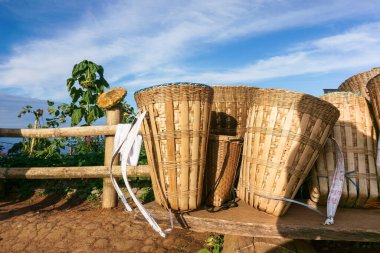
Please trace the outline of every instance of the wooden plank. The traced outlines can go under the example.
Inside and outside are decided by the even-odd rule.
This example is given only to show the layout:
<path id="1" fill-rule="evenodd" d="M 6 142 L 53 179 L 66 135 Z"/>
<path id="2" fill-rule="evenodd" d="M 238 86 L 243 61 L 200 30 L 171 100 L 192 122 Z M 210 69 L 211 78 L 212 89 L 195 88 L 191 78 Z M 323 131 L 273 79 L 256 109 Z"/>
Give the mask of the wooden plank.
<path id="1" fill-rule="evenodd" d="M 117 206 L 117 200 L 118 200 L 116 191 L 112 182 L 111 178 L 107 177 L 103 179 L 102 208 L 112 208 Z M 120 165 L 119 158 L 119 154 L 113 160 L 113 152 L 114 146 L 115 136 L 105 136 L 104 166 L 116 165 Z M 117 105 L 106 111 L 106 122 L 107 126 L 118 125 L 121 121 L 121 108 Z"/>
<path id="2" fill-rule="evenodd" d="M 88 126 L 78 127 L 56 128 L 51 128 L 29 129 L 16 129 L 0 128 L 0 137 L 14 137 L 35 138 L 42 138 L 65 137 L 82 137 L 86 136 L 109 135 L 115 135 L 116 130 L 117 126 L 115 123 L 114 125 L 104 126 Z"/>
<path id="3" fill-rule="evenodd" d="M 282 217 L 276 217 L 257 210 L 244 203 L 239 202 L 239 207 L 212 213 L 205 210 L 194 211 L 183 215 L 184 219 L 191 230 L 202 232 L 211 232 L 232 235 L 255 237 L 284 238 L 315 240 L 332 240 L 355 241 L 367 241 L 380 242 L 380 211 L 373 209 L 338 209 L 334 225 L 330 226 L 322 225 L 324 218 L 316 213 L 301 206 L 292 205 L 286 215 Z M 145 205 L 157 220 L 162 224 L 169 225 L 168 212 L 153 202 Z M 142 220 L 141 214 L 137 213 L 135 218 Z M 176 226 L 179 226 L 178 221 L 175 221 Z M 326 212 L 322 208 L 321 211 Z"/>
<path id="4" fill-rule="evenodd" d="M 35 167 L 13 168 L 8 168 L 0 167 L 0 179 L 15 179 L 19 178 L 30 179 L 53 179 L 76 178 L 109 178 L 109 166 L 83 166 L 81 167 Z M 128 177 L 150 177 L 149 171 L 150 169 L 148 165 L 142 165 L 138 166 L 127 166 L 127 173 Z M 112 168 L 114 177 L 122 177 L 121 172 L 121 166 L 115 166 Z"/>

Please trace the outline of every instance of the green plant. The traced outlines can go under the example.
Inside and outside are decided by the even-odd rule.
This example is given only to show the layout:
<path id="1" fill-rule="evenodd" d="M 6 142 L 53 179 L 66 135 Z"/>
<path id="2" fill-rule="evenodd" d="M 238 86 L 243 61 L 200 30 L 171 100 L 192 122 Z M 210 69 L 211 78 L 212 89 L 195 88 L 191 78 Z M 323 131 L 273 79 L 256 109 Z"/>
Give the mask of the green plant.
<path id="1" fill-rule="evenodd" d="M 104 92 L 104 88 L 109 88 L 109 85 L 103 75 L 104 71 L 103 67 L 87 60 L 83 60 L 82 62 L 74 65 L 71 76 L 67 80 L 67 89 L 69 92 L 72 99 L 72 102 L 69 107 L 68 113 L 71 118 L 71 126 L 78 125 L 84 118 L 86 125 L 90 125 L 98 119 L 104 116 L 104 111 L 96 105 L 96 100 L 99 95 Z M 74 85 L 78 82 L 79 86 Z"/>
<path id="2" fill-rule="evenodd" d="M 197 253 L 220 253 L 223 247 L 224 240 L 224 236 L 222 235 L 210 235 L 205 241 L 205 247 L 207 248 L 204 248 L 198 251 Z"/>
<path id="3" fill-rule="evenodd" d="M 143 203 L 147 203 L 153 201 L 154 199 L 154 193 L 152 187 L 147 187 L 147 189 L 146 187 L 144 191 L 139 197 L 139 198 Z"/>

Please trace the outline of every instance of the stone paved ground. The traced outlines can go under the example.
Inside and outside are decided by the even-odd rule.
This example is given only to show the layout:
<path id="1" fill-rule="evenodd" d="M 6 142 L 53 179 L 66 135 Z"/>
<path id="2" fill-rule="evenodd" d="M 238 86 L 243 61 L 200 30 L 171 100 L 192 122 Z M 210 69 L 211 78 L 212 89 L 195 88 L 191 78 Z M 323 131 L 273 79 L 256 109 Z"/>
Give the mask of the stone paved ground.
<path id="1" fill-rule="evenodd" d="M 49 197 L 33 197 L 32 199 L 21 201 L 0 201 L 0 252 L 36 252 L 40 253 L 47 252 L 61 253 L 72 252 L 103 252 L 154 252 L 158 253 L 165 252 L 196 252 L 203 247 L 204 240 L 208 237 L 208 234 L 176 229 L 168 237 L 164 239 L 154 232 L 148 224 L 135 222 L 134 213 L 125 212 L 121 207 L 110 210 L 104 210 L 90 202 L 84 202 L 73 207 L 66 207 L 62 208 L 65 204 L 65 200 L 54 201 L 50 205 L 45 203 Z"/>

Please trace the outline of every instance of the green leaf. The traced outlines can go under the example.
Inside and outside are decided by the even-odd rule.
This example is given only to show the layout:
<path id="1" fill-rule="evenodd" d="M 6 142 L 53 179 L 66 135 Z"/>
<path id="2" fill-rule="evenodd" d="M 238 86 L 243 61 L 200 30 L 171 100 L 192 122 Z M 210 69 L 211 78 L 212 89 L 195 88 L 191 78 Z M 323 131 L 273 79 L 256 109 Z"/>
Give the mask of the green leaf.
<path id="1" fill-rule="evenodd" d="M 87 114 L 86 113 L 86 117 L 85 119 L 87 124 L 89 125 L 93 123 L 96 119 L 95 107 L 90 107 L 90 108 Z"/>
<path id="2" fill-rule="evenodd" d="M 47 100 L 48 107 L 49 106 L 53 106 L 54 104 L 54 102 L 52 101 Z"/>
<path id="3" fill-rule="evenodd" d="M 67 90 L 70 91 L 72 87 L 73 87 L 75 83 L 75 79 L 73 78 L 68 78 L 67 81 Z"/>
<path id="4" fill-rule="evenodd" d="M 104 73 L 104 68 L 100 65 L 98 65 L 98 70 L 97 71 L 100 77 L 102 78 Z"/>
<path id="5" fill-rule="evenodd" d="M 72 78 L 77 79 L 85 74 L 86 71 L 88 67 L 88 61 L 86 60 L 83 61 L 78 64 L 75 64 L 72 72 Z"/>
<path id="6" fill-rule="evenodd" d="M 50 115 L 56 113 L 57 110 L 54 108 L 49 107 L 48 110 L 48 112 Z"/>
<path id="7" fill-rule="evenodd" d="M 72 114 L 71 117 L 72 121 L 71 122 L 71 126 L 73 126 L 78 125 L 81 121 L 83 116 L 82 111 L 80 108 L 76 108 L 78 109 L 74 109 Z"/>
<path id="8" fill-rule="evenodd" d="M 207 249 L 202 249 L 197 252 L 198 253 L 212 253 Z"/>
<path id="9" fill-rule="evenodd" d="M 98 70 L 98 65 L 92 62 L 89 62 L 88 67 L 90 71 L 90 73 L 91 75 L 96 73 Z"/>
<path id="10" fill-rule="evenodd" d="M 83 96 L 83 100 L 88 104 L 90 104 L 91 96 L 91 91 L 88 90 L 84 92 Z"/>
<path id="11" fill-rule="evenodd" d="M 71 97 L 72 97 L 72 102 L 75 103 L 79 100 L 78 99 L 82 96 L 83 92 L 83 90 L 79 88 L 80 89 L 76 89 L 74 93 Z"/>

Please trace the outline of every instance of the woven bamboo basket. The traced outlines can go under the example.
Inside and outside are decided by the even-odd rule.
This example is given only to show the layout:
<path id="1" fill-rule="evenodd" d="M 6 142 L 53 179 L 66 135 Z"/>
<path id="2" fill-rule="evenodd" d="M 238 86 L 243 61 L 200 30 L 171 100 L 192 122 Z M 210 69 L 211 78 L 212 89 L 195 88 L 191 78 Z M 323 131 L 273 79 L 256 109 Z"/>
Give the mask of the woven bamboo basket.
<path id="1" fill-rule="evenodd" d="M 380 75 L 377 75 L 368 82 L 367 86 L 369 93 L 371 104 L 373 110 L 374 116 L 374 118 L 377 124 L 377 129 L 380 129 Z"/>
<path id="2" fill-rule="evenodd" d="M 252 104 L 249 110 L 247 125 L 247 132 L 244 139 L 243 155 L 238 188 L 238 196 L 250 205 L 260 210 L 276 216 L 284 215 L 291 203 L 282 200 L 276 200 L 272 198 L 294 198 L 297 192 L 310 170 L 326 141 L 339 115 L 339 111 L 332 104 L 315 97 L 300 93 L 276 89 L 259 89 L 252 94 Z"/>
<path id="3" fill-rule="evenodd" d="M 346 91 L 356 93 L 363 95 L 367 100 L 371 100 L 370 99 L 367 88 L 367 84 L 370 79 L 379 74 L 380 74 L 380 67 L 378 67 L 355 75 L 345 80 L 338 88 L 341 91 Z"/>
<path id="4" fill-rule="evenodd" d="M 343 207 L 364 207 L 371 202 L 376 201 L 379 194 L 375 161 L 376 153 L 376 133 L 370 113 L 367 101 L 363 96 L 349 92 L 338 92 L 324 95 L 320 98 L 335 105 L 340 111 L 341 116 L 333 128 L 332 136 L 337 142 L 343 152 L 345 169 L 346 173 L 342 194 L 339 205 Z M 326 205 L 329 191 L 334 174 L 336 162 L 336 154 L 333 143 L 329 140 L 317 160 L 311 174 L 310 189 L 310 197 L 312 201 L 321 205 Z"/>
<path id="5" fill-rule="evenodd" d="M 240 136 L 244 137 L 246 130 L 246 124 L 247 116 L 249 105 L 250 97 L 250 93 L 258 88 L 251 86 L 212 86 L 214 90 L 214 97 L 212 105 L 211 123 L 210 128 L 210 133 L 220 135 Z"/>
<path id="6" fill-rule="evenodd" d="M 210 135 L 209 138 L 207 152 L 207 157 L 204 182 L 204 194 L 207 204 L 218 207 L 222 206 L 225 202 L 230 200 L 232 196 L 232 191 L 240 159 L 243 143 L 243 139 L 238 136 Z"/>
<path id="7" fill-rule="evenodd" d="M 135 98 L 139 111 L 148 111 L 148 116 L 144 119 L 142 130 L 148 161 L 151 171 L 152 184 L 156 201 L 163 206 L 175 210 L 183 211 L 195 209 L 201 205 L 204 170 L 208 135 L 213 94 L 212 88 L 206 85 L 189 83 L 176 83 L 157 86 L 135 92 Z"/>

